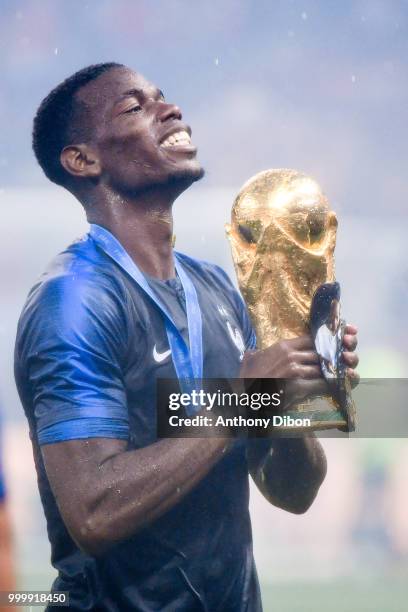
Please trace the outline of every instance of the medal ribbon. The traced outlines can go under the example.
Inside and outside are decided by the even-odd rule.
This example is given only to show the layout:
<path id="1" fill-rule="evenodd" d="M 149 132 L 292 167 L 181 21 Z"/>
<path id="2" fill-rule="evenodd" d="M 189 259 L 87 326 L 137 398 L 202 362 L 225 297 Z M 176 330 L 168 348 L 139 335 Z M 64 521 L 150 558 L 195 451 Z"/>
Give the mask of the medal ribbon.
<path id="1" fill-rule="evenodd" d="M 175 267 L 183 288 L 186 300 L 186 307 L 189 341 L 189 348 L 168 311 L 156 295 L 141 271 L 118 240 L 107 229 L 95 224 L 91 224 L 89 234 L 96 244 L 130 276 L 152 301 L 160 311 L 164 320 L 165 327 L 173 362 L 182 392 L 190 393 L 194 389 L 200 387 L 203 373 L 202 324 L 201 312 L 195 287 L 181 264 L 180 257 L 175 251 Z"/>

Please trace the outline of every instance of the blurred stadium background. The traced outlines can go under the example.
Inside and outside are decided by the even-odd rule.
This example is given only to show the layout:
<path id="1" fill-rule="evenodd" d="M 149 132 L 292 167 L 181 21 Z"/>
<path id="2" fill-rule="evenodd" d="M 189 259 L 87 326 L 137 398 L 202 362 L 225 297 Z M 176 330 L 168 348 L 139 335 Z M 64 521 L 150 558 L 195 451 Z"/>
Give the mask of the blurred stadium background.
<path id="1" fill-rule="evenodd" d="M 144 73 L 181 106 L 208 175 L 180 199 L 175 209 L 177 249 L 219 264 L 234 274 L 224 230 L 234 196 L 248 176 L 268 167 L 292 167 L 309 173 L 321 184 L 339 217 L 337 276 L 343 286 L 343 313 L 360 328 L 361 373 L 366 376 L 406 377 L 408 371 L 406 193 L 408 118 L 408 5 L 404 0 L 307 1 L 226 0 L 216 3 L 106 0 L 66 3 L 49 0 L 3 0 L 0 8 L 1 84 L 0 93 L 0 196 L 2 220 L 0 270 L 3 290 L 0 305 L 0 390 L 3 418 L 3 451 L 16 544 L 19 588 L 48 589 L 52 578 L 44 519 L 40 507 L 27 428 L 13 383 L 12 356 L 16 322 L 27 291 L 53 255 L 88 229 L 79 205 L 59 188 L 49 185 L 36 165 L 30 149 L 31 120 L 42 97 L 65 76 L 90 63 L 113 60 L 122 62 Z M 265 612 L 404 612 L 408 595 L 408 442 L 401 439 L 324 440 L 330 469 L 317 501 L 305 516 L 292 516 L 272 508 L 253 490 L 252 511 L 256 557 L 263 588 Z"/>

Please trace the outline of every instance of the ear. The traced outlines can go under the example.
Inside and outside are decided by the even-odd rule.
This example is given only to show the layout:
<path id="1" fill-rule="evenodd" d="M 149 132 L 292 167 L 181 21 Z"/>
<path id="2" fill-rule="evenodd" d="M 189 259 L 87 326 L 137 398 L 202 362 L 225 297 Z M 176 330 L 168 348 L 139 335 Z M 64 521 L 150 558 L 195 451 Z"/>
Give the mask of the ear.
<path id="1" fill-rule="evenodd" d="M 81 144 L 77 145 L 69 145 L 63 149 L 60 155 L 60 161 L 65 170 L 71 175 L 80 178 L 95 178 L 101 175 L 101 166 L 98 158 L 92 148 L 85 144 Z"/>

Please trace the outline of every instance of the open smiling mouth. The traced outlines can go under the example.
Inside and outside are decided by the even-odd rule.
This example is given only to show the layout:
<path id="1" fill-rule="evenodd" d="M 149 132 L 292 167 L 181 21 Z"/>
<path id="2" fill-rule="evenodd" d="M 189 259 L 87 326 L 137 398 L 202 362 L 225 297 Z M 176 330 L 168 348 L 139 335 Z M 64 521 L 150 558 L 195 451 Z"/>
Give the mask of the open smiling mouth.
<path id="1" fill-rule="evenodd" d="M 159 145 L 163 148 L 187 148 L 185 147 L 192 148 L 190 136 L 187 131 L 183 130 L 174 133 L 169 136 Z"/>

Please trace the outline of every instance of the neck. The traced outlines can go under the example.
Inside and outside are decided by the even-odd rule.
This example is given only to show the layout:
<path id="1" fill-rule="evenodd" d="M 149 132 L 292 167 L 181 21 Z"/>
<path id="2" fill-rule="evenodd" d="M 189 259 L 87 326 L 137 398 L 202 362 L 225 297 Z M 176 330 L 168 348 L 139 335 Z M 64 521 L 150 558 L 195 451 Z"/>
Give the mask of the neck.
<path id="1" fill-rule="evenodd" d="M 142 197 L 138 196 L 135 200 L 115 194 L 100 194 L 101 197 L 95 198 L 93 203 L 87 203 L 86 210 L 88 222 L 98 224 L 110 231 L 119 241 L 139 268 L 149 275 L 163 280 L 175 277 L 175 271 L 173 253 L 173 236 L 172 199 L 151 193 Z"/>

